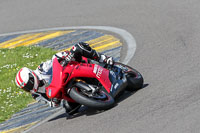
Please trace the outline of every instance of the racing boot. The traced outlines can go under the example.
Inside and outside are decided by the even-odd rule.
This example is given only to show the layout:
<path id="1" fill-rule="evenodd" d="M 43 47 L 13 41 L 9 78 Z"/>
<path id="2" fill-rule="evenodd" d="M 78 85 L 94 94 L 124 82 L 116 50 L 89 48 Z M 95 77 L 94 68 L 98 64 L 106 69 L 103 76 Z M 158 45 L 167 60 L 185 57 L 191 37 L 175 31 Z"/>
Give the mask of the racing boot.
<path id="1" fill-rule="evenodd" d="M 79 103 L 76 103 L 68 102 L 65 100 L 61 100 L 61 107 L 62 105 L 65 109 L 67 114 L 72 115 L 78 112 L 78 111 L 81 106 Z"/>

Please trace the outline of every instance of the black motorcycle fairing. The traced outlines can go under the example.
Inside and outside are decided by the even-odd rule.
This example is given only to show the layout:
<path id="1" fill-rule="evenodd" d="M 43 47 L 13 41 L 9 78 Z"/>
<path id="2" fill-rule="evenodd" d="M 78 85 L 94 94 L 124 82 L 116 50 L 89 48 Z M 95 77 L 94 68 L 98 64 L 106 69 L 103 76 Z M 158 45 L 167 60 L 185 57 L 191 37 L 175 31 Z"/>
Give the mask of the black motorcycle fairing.
<path id="1" fill-rule="evenodd" d="M 110 80 L 112 84 L 110 91 L 110 92 L 114 98 L 117 97 L 118 94 L 124 90 L 127 86 L 128 85 L 125 73 L 122 72 L 122 69 L 119 68 L 114 66 L 112 70 L 110 70 L 109 77 Z"/>

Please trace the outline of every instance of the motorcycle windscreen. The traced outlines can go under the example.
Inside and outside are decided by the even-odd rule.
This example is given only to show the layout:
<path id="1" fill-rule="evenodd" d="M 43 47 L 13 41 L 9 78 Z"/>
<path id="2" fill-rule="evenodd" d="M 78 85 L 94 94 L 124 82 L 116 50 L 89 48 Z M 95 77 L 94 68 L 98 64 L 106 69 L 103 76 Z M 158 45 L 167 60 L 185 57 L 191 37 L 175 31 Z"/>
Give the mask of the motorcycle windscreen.
<path id="1" fill-rule="evenodd" d="M 46 94 L 49 98 L 53 98 L 56 97 L 56 96 L 60 91 L 62 87 L 62 70 L 63 68 L 58 61 L 56 57 L 53 61 L 52 73 L 49 83 L 51 84 L 47 87 L 46 88 Z"/>

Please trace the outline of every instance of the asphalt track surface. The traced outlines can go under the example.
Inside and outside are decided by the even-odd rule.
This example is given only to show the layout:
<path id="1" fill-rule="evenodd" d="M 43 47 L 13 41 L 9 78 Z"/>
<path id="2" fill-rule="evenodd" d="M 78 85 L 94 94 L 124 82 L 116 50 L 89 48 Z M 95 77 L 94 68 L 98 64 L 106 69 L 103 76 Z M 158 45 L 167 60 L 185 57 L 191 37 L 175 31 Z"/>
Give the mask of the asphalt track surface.
<path id="1" fill-rule="evenodd" d="M 200 48 L 199 44 L 200 28 L 200 1 L 196 0 L 167 0 L 163 1 L 159 0 L 103 0 L 99 1 L 87 0 L 66 0 L 55 1 L 51 0 L 7 0 L 5 1 L 0 1 L 0 33 L 4 33 L 28 30 L 41 29 L 55 27 L 80 26 L 111 26 L 120 28 L 126 30 L 132 34 L 136 40 L 137 44 L 136 52 L 134 56 L 128 64 L 134 67 L 142 73 L 144 77 L 146 86 L 130 96 L 124 96 L 117 106 L 105 112 L 97 113 L 93 110 L 88 111 L 83 114 L 72 119 L 66 120 L 65 117 L 61 116 L 49 122 L 45 123 L 30 132 L 46 132 L 50 133 L 57 132 L 69 132 L 73 133 L 82 132 L 115 132 L 119 133 L 124 132 L 132 133 L 134 132 L 138 133 L 171 132 L 200 132 L 200 82 L 199 84 L 200 76 L 199 66 Z M 122 58 L 127 49 L 125 46 L 121 52 Z"/>

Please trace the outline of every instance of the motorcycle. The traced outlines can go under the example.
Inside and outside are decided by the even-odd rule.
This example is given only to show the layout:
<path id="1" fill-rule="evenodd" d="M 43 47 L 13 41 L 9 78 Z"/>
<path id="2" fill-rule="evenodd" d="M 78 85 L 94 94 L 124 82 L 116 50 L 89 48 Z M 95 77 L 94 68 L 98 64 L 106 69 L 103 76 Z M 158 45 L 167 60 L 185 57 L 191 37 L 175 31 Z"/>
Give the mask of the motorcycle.
<path id="1" fill-rule="evenodd" d="M 143 78 L 141 74 L 136 70 L 128 66 L 118 62 L 115 62 L 112 66 L 110 65 L 100 64 L 83 57 L 83 62 L 70 61 L 65 67 L 61 65 L 56 58 L 53 60 L 52 75 L 49 82 L 48 86 L 46 88 L 46 95 L 51 99 L 55 98 L 60 100 L 64 100 L 70 103 L 76 103 L 97 109 L 108 109 L 114 106 L 116 98 L 123 92 L 126 90 L 131 91 L 135 91 L 143 87 Z"/>

